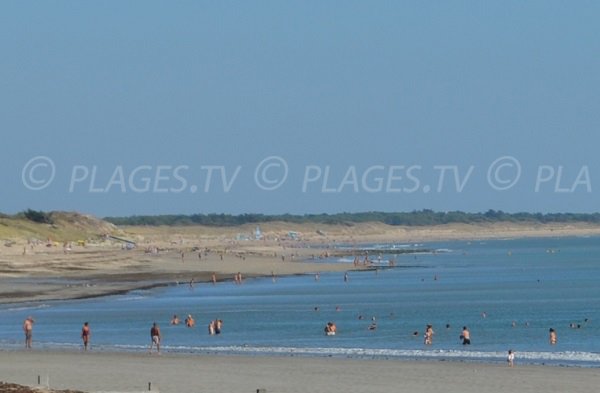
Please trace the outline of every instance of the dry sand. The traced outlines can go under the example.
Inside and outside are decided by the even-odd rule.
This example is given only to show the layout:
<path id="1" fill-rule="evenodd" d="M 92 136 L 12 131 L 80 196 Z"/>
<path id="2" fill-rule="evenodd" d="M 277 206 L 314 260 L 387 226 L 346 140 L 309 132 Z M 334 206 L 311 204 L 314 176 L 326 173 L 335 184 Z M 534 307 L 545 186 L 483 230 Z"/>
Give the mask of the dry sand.
<path id="1" fill-rule="evenodd" d="M 14 352 L 0 352 L 0 379 L 27 385 L 37 384 L 37 375 L 41 376 L 42 385 L 49 381 L 50 388 L 83 390 L 89 392 L 146 392 L 150 381 L 153 391 L 180 393 L 222 392 L 241 393 L 266 389 L 266 393 L 305 392 L 373 393 L 378 392 L 459 392 L 463 393 L 510 392 L 596 392 L 600 383 L 600 371 L 596 369 L 553 367 L 549 366 L 514 366 L 441 361 L 435 362 L 414 361 L 287 357 L 264 357 L 203 355 L 199 356 L 97 353 L 33 352 L 18 351 Z"/>
<path id="2" fill-rule="evenodd" d="M 137 242 L 134 250 L 123 249 L 123 243 L 113 239 L 92 239 L 83 246 L 77 244 L 77 239 L 72 239 L 72 245 L 66 254 L 63 242 L 41 241 L 31 244 L 31 238 L 16 237 L 0 248 L 0 303 L 70 299 L 105 295 L 179 282 L 189 282 L 192 278 L 196 282 L 208 281 L 214 271 L 218 280 L 230 280 L 236 272 L 241 272 L 244 277 L 299 274 L 330 271 L 344 271 L 350 267 L 346 264 L 315 263 L 320 255 L 333 252 L 331 246 L 337 243 L 356 244 L 375 242 L 417 243 L 444 240 L 473 240 L 526 237 L 547 237 L 600 235 L 600 226 L 582 223 L 576 224 L 457 224 L 422 227 L 409 227 L 391 226 L 380 223 L 369 223 L 350 225 L 334 225 L 268 223 L 260 224 L 265 240 L 238 240 L 243 237 L 252 239 L 256 225 L 220 228 L 195 226 L 177 227 L 126 227 L 118 229 L 118 236 Z M 300 240 L 286 239 L 291 231 L 295 232 Z M 197 248 L 201 250 L 208 248 L 210 252 L 199 258 Z M 101 223 L 92 228 L 106 229 Z M 158 253 L 147 253 L 153 249 L 159 249 Z M 64 230 L 61 236 L 72 232 Z"/>

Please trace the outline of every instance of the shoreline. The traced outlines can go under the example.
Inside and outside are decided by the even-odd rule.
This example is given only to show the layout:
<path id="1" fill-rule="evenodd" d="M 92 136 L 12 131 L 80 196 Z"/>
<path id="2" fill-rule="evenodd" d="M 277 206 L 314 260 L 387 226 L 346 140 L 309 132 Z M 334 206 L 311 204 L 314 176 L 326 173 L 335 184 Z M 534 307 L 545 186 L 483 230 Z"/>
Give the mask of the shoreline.
<path id="1" fill-rule="evenodd" d="M 13 247 L 0 249 L 0 304 L 6 304 L 83 299 L 122 294 L 135 290 L 149 289 L 192 280 L 198 283 L 210 282 L 212 272 L 216 273 L 219 281 L 231 280 L 238 271 L 245 277 L 287 276 L 320 272 L 340 272 L 358 269 L 351 264 L 314 262 L 324 254 L 346 256 L 355 254 L 353 250 L 337 250 L 331 247 L 336 244 L 349 244 L 357 247 L 370 243 L 400 243 L 411 244 L 444 241 L 468 241 L 501 240 L 520 238 L 552 238 L 600 236 L 600 226 L 585 224 L 568 225 L 560 224 L 527 225 L 515 224 L 454 224 L 423 227 L 396 227 L 377 223 L 348 226 L 328 226 L 326 233 L 319 229 L 327 226 L 295 226 L 282 223 L 273 223 L 264 227 L 265 241 L 232 241 L 241 232 L 252 232 L 254 225 L 228 228 L 184 227 L 124 227 L 125 236 L 135 239 L 139 246 L 133 250 L 124 250 L 122 243 L 112 241 L 80 247 L 76 246 L 69 252 L 63 252 L 63 247 L 51 247 L 28 245 L 23 239 Z M 301 230 L 303 237 L 300 241 L 277 240 L 289 228 Z M 144 248 L 156 247 L 161 250 L 157 255 L 145 253 Z M 199 259 L 194 256 L 196 252 L 202 252 L 205 248 L 211 251 Z"/>
<path id="2" fill-rule="evenodd" d="M 160 356 L 165 357 L 196 359 L 215 356 L 224 358 L 235 357 L 263 359 L 269 358 L 333 359 L 363 361 L 436 363 L 443 362 L 466 364 L 497 365 L 505 365 L 507 354 L 503 351 L 466 351 L 458 349 L 411 349 L 397 350 L 370 348 L 348 348 L 344 347 L 326 348 L 240 346 L 222 347 L 188 347 L 163 345 Z M 0 346 L 0 353 L 43 354 L 55 354 L 97 356 L 155 356 L 148 353 L 148 346 L 139 344 L 127 346 L 107 344 L 92 344 L 88 352 L 84 352 L 81 344 L 60 344 L 37 342 L 37 346 L 30 350 L 24 349 L 22 343 Z M 518 364 L 524 366 L 584 369 L 600 370 L 600 357 L 597 353 L 565 351 L 558 352 L 548 351 L 537 352 L 527 351 L 516 351 Z M 593 359 L 568 359 L 575 354 L 593 355 Z"/>
<path id="3" fill-rule="evenodd" d="M 500 364 L 454 361 L 356 359 L 290 356 L 258 356 L 209 354 L 203 355 L 169 354 L 155 355 L 123 353 L 72 353 L 52 351 L 0 351 L 4 360 L 0 365 L 0 379 L 31 386 L 35 384 L 39 375 L 43 385 L 48 382 L 52 389 L 76 389 L 88 392 L 104 391 L 125 392 L 147 391 L 149 382 L 153 391 L 172 392 L 222 391 L 235 392 L 247 392 L 265 388 L 267 392 L 302 392 L 306 391 L 325 392 L 397 392 L 400 385 L 408 391 L 430 392 L 451 391 L 486 393 L 518 389 L 524 392 L 537 392 L 594 391 L 600 382 L 600 375 L 596 369 L 587 368 L 516 364 L 513 368 Z"/>

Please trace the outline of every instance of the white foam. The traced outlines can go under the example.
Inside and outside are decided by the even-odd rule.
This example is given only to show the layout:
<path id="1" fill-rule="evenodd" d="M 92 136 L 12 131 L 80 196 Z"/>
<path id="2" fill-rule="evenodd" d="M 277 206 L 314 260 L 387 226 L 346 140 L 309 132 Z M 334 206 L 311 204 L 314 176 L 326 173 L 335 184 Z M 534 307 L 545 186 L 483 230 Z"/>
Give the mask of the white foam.
<path id="1" fill-rule="evenodd" d="M 289 347 L 267 347 L 245 346 L 221 346 L 219 347 L 187 347 L 188 350 L 207 352 L 263 354 L 294 355 L 301 355 L 367 357 L 419 358 L 454 359 L 477 359 L 485 361 L 494 361 L 506 359 L 506 352 L 490 351 L 433 350 L 387 349 L 353 348 L 327 348 L 315 347 L 311 348 Z M 600 367 L 600 353 L 572 351 L 554 352 L 539 352 L 525 351 L 516 353 L 518 360 L 526 360 L 532 363 L 545 362 L 551 362 L 559 364 L 588 363 Z M 177 350 L 185 349 L 182 347 L 172 348 Z"/>

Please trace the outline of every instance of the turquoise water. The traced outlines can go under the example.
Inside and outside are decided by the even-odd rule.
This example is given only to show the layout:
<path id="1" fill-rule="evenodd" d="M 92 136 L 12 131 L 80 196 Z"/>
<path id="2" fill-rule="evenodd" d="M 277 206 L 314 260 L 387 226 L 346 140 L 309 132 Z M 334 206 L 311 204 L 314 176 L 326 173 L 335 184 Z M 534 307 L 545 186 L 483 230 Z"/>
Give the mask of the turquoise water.
<path id="1" fill-rule="evenodd" d="M 200 283 L 192 290 L 185 284 L 95 299 L 26 305 L 5 305 L 0 308 L 0 348 L 19 348 L 22 344 L 21 322 L 29 314 L 35 317 L 34 346 L 46 348 L 80 348 L 79 331 L 84 320 L 91 322 L 93 350 L 144 350 L 149 343 L 149 329 L 153 321 L 158 322 L 162 329 L 164 350 L 173 352 L 279 354 L 397 358 L 454 358 L 491 362 L 504 361 L 508 348 L 516 350 L 519 362 L 591 366 L 600 368 L 600 238 L 565 238 L 464 242 L 428 243 L 418 246 L 439 252 L 397 256 L 396 268 L 350 273 L 348 282 L 344 282 L 342 273 L 322 273 L 317 283 L 313 275 L 248 280 L 242 286 L 227 282 L 215 285 Z M 173 314 L 194 316 L 198 325 L 194 329 L 168 325 Z M 218 318 L 224 320 L 223 334 L 209 337 L 206 327 L 209 321 Z M 432 324 L 435 332 L 433 345 L 425 347 L 422 336 L 427 323 Z M 463 347 L 458 337 L 464 325 L 468 326 L 472 336 L 472 346 Z M 336 337 L 325 337 L 322 329 L 327 321 L 334 321 L 339 328 Z M 558 344 L 552 347 L 548 342 L 548 330 L 551 326 L 558 331 Z M 368 330 L 372 317 L 376 318 L 377 330 Z M 390 244 L 371 247 L 404 247 Z M 581 328 L 570 328 L 570 324 L 580 324 Z M 384 262 L 393 256 L 381 255 Z"/>

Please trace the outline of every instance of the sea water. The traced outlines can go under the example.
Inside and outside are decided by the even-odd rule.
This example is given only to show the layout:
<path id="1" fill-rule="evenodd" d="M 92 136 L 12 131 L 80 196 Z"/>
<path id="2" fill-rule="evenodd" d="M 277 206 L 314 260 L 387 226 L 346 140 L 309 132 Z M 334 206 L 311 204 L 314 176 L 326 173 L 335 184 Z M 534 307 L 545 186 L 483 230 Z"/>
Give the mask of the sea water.
<path id="1" fill-rule="evenodd" d="M 163 332 L 163 351 L 193 353 L 231 353 L 334 356 L 379 358 L 454 359 L 491 362 L 505 361 L 507 349 L 516 350 L 518 362 L 600 367 L 600 238 L 559 238 L 440 242 L 415 245 L 394 244 L 362 245 L 371 249 L 370 258 L 382 266 L 378 269 L 349 272 L 346 282 L 343 273 L 321 273 L 318 281 L 312 275 L 245 280 L 241 286 L 232 282 L 196 283 L 192 289 L 187 283 L 95 299 L 0 306 L 0 348 L 13 349 L 23 346 L 22 320 L 29 315 L 34 316 L 34 348 L 80 349 L 80 326 L 87 320 L 92 328 L 92 350 L 142 351 L 148 349 L 150 324 L 157 322 Z M 171 326 L 169 322 L 174 313 L 182 320 L 190 313 L 196 321 L 197 327 Z M 224 320 L 222 335 L 209 336 L 207 326 L 214 319 Z M 423 335 L 426 324 L 432 324 L 435 333 L 432 345 L 424 346 Z M 386 249 L 415 248 L 429 251 L 412 254 L 386 254 Z M 471 331 L 471 346 L 463 346 L 459 336 L 464 325 Z M 326 336 L 322 330 L 329 320 L 338 326 L 337 336 Z M 558 332 L 558 345 L 549 345 L 547 332 L 552 327 Z M 352 270 L 352 258 L 330 258 L 327 262 L 345 263 Z M 389 259 L 395 259 L 395 267 L 387 267 Z M 374 319 L 376 330 L 368 329 Z"/>

